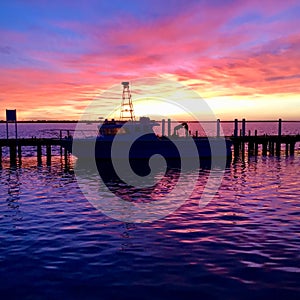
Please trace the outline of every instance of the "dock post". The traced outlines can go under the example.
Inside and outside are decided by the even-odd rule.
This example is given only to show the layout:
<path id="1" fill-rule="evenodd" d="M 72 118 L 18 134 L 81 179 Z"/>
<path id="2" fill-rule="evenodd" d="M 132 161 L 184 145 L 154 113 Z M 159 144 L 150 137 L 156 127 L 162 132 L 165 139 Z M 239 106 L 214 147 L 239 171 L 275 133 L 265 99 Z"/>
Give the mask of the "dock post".
<path id="1" fill-rule="evenodd" d="M 248 149 L 248 157 L 253 155 L 254 153 L 254 147 L 255 149 L 254 145 L 255 141 L 253 137 L 251 137 L 251 132 L 249 129 L 249 134 Z"/>
<path id="2" fill-rule="evenodd" d="M 242 136 L 244 137 L 246 133 L 246 121 L 244 117 L 242 120 Z"/>
<path id="3" fill-rule="evenodd" d="M 240 144 L 237 137 L 234 141 L 234 156 L 236 160 L 239 156 Z"/>
<path id="4" fill-rule="evenodd" d="M 278 121 L 278 137 L 281 137 L 282 133 L 282 121 L 281 117 Z"/>
<path id="5" fill-rule="evenodd" d="M 257 130 L 255 130 L 255 137 L 254 148 L 255 156 L 258 156 L 258 147 L 257 134 Z"/>
<path id="6" fill-rule="evenodd" d="M 2 147 L 0 145 L 0 165 L 2 162 Z"/>
<path id="7" fill-rule="evenodd" d="M 271 140 L 270 143 L 270 149 L 269 150 L 271 155 L 273 156 L 274 154 L 274 148 L 275 144 L 273 140 Z"/>
<path id="8" fill-rule="evenodd" d="M 17 165 L 16 164 L 16 145 L 17 144 L 14 143 L 10 144 L 10 164 L 13 166 Z"/>
<path id="9" fill-rule="evenodd" d="M 251 130 L 249 130 L 248 133 L 248 138 L 249 136 L 248 141 L 248 157 L 253 155 L 254 143 L 252 138 L 251 137 Z"/>
<path id="10" fill-rule="evenodd" d="M 48 144 L 46 146 L 46 165 L 49 166 L 51 165 L 51 146 L 52 145 Z"/>
<path id="11" fill-rule="evenodd" d="M 265 156 L 267 155 L 267 142 L 265 139 L 262 144 L 262 155 Z"/>
<path id="12" fill-rule="evenodd" d="M 168 119 L 168 136 L 171 136 L 171 119 Z"/>
<path id="13" fill-rule="evenodd" d="M 276 156 L 280 156 L 281 145 L 281 141 L 282 127 L 282 119 L 279 119 L 278 122 L 278 137 L 276 145 Z"/>
<path id="14" fill-rule="evenodd" d="M 162 119 L 162 136 L 166 135 L 165 134 L 165 119 Z"/>
<path id="15" fill-rule="evenodd" d="M 285 152 L 286 158 L 289 154 L 289 143 L 287 142 L 286 141 Z"/>
<path id="16" fill-rule="evenodd" d="M 280 156 L 281 146 L 281 142 L 280 137 L 277 138 L 276 147 L 276 156 Z"/>
<path id="17" fill-rule="evenodd" d="M 242 149 L 241 149 L 242 151 L 242 157 L 244 160 L 245 152 L 245 143 L 246 127 L 246 121 L 243 117 L 242 122 L 242 131 L 241 129 L 242 141 L 241 145 Z"/>
<path id="18" fill-rule="evenodd" d="M 220 119 L 217 119 L 217 137 L 220 137 Z"/>
<path id="19" fill-rule="evenodd" d="M 41 165 L 42 163 L 42 151 L 41 144 L 38 144 L 37 147 L 37 161 L 38 165 Z"/>
<path id="20" fill-rule="evenodd" d="M 237 138 L 238 136 L 238 119 L 235 119 L 234 122 L 234 137 Z"/>
<path id="21" fill-rule="evenodd" d="M 61 141 L 62 139 L 62 130 L 60 130 L 60 132 L 59 137 Z M 60 155 L 62 158 L 62 147 L 60 144 Z"/>
<path id="22" fill-rule="evenodd" d="M 293 156 L 294 155 L 295 145 L 295 141 L 292 141 L 290 144 L 290 155 Z"/>

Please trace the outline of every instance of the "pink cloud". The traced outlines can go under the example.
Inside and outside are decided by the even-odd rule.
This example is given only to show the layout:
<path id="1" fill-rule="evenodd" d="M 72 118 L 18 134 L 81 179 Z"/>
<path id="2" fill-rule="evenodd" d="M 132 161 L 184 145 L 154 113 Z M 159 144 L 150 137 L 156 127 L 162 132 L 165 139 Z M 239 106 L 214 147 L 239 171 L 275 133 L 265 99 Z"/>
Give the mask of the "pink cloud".
<path id="1" fill-rule="evenodd" d="M 24 49 L 19 48 L 15 60 L 28 60 L 24 66 L 3 67 L 0 72 L 0 96 L 3 106 L 14 105 L 25 111 L 39 107 L 53 107 L 53 111 L 60 105 L 70 106 L 70 116 L 78 115 L 86 103 L 95 97 L 95 91 L 100 89 L 104 90 L 112 84 L 128 79 L 166 74 L 173 74 L 180 82 L 191 79 L 198 80 L 192 87 L 220 95 L 242 95 L 288 93 L 299 93 L 300 56 L 299 21 L 287 19 L 271 19 L 267 22 L 258 23 L 246 22 L 238 26 L 230 25 L 232 20 L 248 11 L 254 11 L 268 18 L 273 16 L 290 7 L 294 1 L 280 1 L 275 6 L 273 1 L 255 1 L 241 1 L 222 4 L 217 7 L 210 3 L 195 6 L 175 16 L 171 16 L 151 22 L 136 19 L 126 14 L 118 15 L 111 21 L 88 24 L 82 24 L 78 22 L 57 22 L 52 25 L 74 31 L 75 37 L 65 39 L 58 35 L 43 36 L 43 32 L 36 31 L 21 33 L 3 31 L 1 37 L 3 43 L 3 55 L 8 55 L 6 47 L 25 44 Z M 45 44 L 41 46 L 41 39 Z"/>

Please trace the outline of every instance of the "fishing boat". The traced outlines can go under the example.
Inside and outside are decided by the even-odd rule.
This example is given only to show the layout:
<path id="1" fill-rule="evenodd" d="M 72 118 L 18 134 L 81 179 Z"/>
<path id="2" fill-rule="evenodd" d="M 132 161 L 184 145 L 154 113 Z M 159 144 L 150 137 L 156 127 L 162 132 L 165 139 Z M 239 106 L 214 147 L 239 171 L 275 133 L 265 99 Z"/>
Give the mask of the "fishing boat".
<path id="1" fill-rule="evenodd" d="M 164 120 L 160 123 L 147 117 L 140 117 L 137 121 L 135 117 L 129 86 L 129 82 L 122 82 L 123 88 L 123 93 L 120 114 L 120 120 L 111 119 L 111 120 L 106 119 L 98 125 L 98 133 L 96 137 L 77 141 L 77 146 L 73 148 L 73 154 L 80 158 L 95 158 L 99 160 L 122 159 L 138 160 L 139 159 L 149 159 L 155 155 L 161 155 L 167 160 L 174 160 L 186 158 L 209 159 L 213 157 L 231 159 L 231 141 L 223 137 L 200 137 L 192 135 L 186 122 L 178 123 L 171 132 L 171 121 L 168 119 L 168 134 L 158 135 L 153 128 L 161 125 L 164 132 L 165 124 Z M 179 131 L 184 133 L 179 135 Z"/>

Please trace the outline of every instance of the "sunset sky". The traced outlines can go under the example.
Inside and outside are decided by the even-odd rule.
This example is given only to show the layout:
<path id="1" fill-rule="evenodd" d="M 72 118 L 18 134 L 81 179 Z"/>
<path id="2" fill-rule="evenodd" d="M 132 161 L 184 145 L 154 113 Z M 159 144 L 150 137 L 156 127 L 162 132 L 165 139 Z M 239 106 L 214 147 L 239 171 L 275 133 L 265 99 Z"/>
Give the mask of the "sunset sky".
<path id="1" fill-rule="evenodd" d="M 0 120 L 5 118 L 4 109 L 17 109 L 19 120 L 44 119 L 79 119 L 87 105 L 96 98 L 101 102 L 101 93 L 125 80 L 133 83 L 133 98 L 138 96 L 134 91 L 134 81 L 140 78 L 150 77 L 174 80 L 190 87 L 205 99 L 217 117 L 227 121 L 236 118 L 261 119 L 300 119 L 300 1 L 281 1 L 222 1 L 153 0 L 149 1 L 130 0 L 90 1 L 37 1 L 32 0 L 16 1 L 0 1 L 0 99 L 1 107 Z M 103 114 L 105 109 L 119 103 L 119 99 L 111 99 L 111 103 L 106 99 L 103 103 Z"/>

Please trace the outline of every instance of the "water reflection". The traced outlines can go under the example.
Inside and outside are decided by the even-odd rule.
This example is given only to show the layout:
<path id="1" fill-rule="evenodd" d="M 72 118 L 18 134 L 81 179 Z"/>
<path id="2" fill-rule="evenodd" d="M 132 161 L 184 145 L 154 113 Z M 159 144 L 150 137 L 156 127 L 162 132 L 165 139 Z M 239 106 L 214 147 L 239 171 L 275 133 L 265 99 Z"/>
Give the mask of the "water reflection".
<path id="1" fill-rule="evenodd" d="M 8 195 L 6 199 L 8 209 L 6 214 L 5 215 L 6 217 L 10 217 L 13 221 L 18 221 L 22 220 L 22 216 L 20 212 L 19 205 L 20 207 L 19 199 L 20 201 L 20 178 L 19 174 L 20 170 L 16 168 L 12 167 L 12 168 L 8 169 L 6 174 L 4 174 L 4 178 L 2 180 L 2 177 L 0 181 L 5 180 L 7 184 L 7 195 Z"/>
<path id="2" fill-rule="evenodd" d="M 92 207 L 81 192 L 76 182 L 71 161 L 69 171 L 65 171 L 64 164 L 58 159 L 49 167 L 44 166 L 37 168 L 35 162 L 24 160 L 22 168 L 0 170 L 0 193 L 2 201 L 0 205 L 1 244 L 0 253 L 2 285 L 14 290 L 18 281 L 27 286 L 28 298 L 34 298 L 32 286 L 54 298 L 60 298 L 72 291 L 75 299 L 79 290 L 74 291 L 74 285 L 79 286 L 92 297 L 94 292 L 99 292 L 99 286 L 105 286 L 112 290 L 115 285 L 130 287 L 136 292 L 136 286 L 158 287 L 156 296 L 161 296 L 161 291 L 167 287 L 173 290 L 172 299 L 176 298 L 178 290 L 206 292 L 206 298 L 229 297 L 231 287 L 239 299 L 251 294 L 255 299 L 279 291 L 284 295 L 299 295 L 300 270 L 298 266 L 300 246 L 300 182 L 300 157 L 278 159 L 268 157 L 231 164 L 225 171 L 223 181 L 216 195 L 207 206 L 200 208 L 198 202 L 211 169 L 199 168 L 195 191 L 183 205 L 165 218 L 144 224 L 136 224 L 117 221 L 108 217 Z M 130 192 L 128 202 L 149 197 L 149 193 L 129 187 L 110 174 L 105 173 L 107 184 L 115 191 Z M 170 170 L 157 188 L 171 190 L 178 172 L 177 168 Z M 87 179 L 95 175 L 87 168 L 85 175 Z M 99 297 L 110 298 L 102 289 Z M 144 291 L 139 291 L 137 298 L 144 297 Z M 100 188 L 95 185 L 92 189 Z"/>

